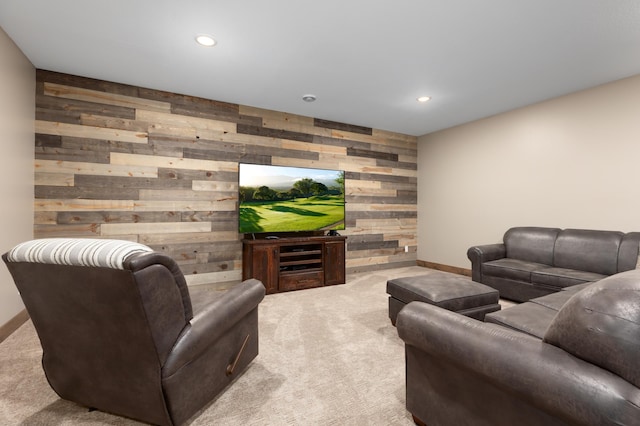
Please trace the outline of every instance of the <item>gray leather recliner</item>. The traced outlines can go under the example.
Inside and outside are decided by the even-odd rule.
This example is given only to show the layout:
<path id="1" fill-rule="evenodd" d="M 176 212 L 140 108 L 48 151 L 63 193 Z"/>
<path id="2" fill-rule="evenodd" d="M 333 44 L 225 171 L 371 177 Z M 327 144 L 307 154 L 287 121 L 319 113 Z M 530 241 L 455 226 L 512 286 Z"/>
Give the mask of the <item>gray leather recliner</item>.
<path id="1" fill-rule="evenodd" d="M 256 280 L 247 280 L 225 292 L 190 289 L 174 259 L 139 244 L 114 240 L 68 239 L 29 240 L 3 255 L 37 332 L 43 349 L 43 369 L 51 386 L 60 397 L 85 406 L 158 425 L 181 425 L 205 406 L 240 374 L 258 354 L 258 305 L 265 295 L 264 285 Z"/>

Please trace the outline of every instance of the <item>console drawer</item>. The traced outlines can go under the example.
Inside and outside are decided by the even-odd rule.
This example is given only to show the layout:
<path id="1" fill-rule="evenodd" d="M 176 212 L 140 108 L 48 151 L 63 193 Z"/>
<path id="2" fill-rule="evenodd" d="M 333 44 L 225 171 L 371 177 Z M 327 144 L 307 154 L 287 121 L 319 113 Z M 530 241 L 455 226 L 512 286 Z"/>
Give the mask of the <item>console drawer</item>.
<path id="1" fill-rule="evenodd" d="M 324 281 L 324 272 L 321 270 L 313 270 L 315 271 L 295 272 L 281 273 L 279 281 L 279 290 L 284 291 L 297 290 L 322 286 Z"/>

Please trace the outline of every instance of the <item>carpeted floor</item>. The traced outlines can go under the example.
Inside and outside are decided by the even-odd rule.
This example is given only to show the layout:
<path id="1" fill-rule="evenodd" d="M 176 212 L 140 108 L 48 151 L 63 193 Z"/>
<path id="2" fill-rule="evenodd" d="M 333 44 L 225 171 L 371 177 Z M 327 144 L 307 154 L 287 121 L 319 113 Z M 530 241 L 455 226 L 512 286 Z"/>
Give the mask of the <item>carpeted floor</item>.
<path id="1" fill-rule="evenodd" d="M 428 273 L 433 270 L 417 267 L 409 267 L 348 276 L 348 284 L 265 296 L 259 311 L 260 353 L 245 373 L 211 404 L 191 419 L 190 425 L 413 425 L 410 414 L 405 410 L 404 361 L 404 347 L 388 318 L 386 281 L 392 278 Z M 28 322 L 0 344 L 0 425 L 136 425 L 141 423 L 85 408 L 58 398 L 48 385 L 40 365 L 41 351 L 32 323 Z"/>

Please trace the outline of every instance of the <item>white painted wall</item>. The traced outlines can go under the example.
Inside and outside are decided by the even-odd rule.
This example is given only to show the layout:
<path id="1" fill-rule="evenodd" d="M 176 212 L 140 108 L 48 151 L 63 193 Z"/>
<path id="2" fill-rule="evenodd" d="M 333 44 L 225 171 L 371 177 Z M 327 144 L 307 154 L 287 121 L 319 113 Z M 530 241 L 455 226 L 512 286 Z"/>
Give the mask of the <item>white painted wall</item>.
<path id="1" fill-rule="evenodd" d="M 35 107 L 35 68 L 0 27 L 0 153 L 0 199 L 2 203 L 0 210 L 0 253 L 4 253 L 17 243 L 33 238 L 34 208 L 34 129 Z M 24 308 L 18 292 L 4 263 L 0 261 L 0 326 L 6 323 Z"/>
<path id="2" fill-rule="evenodd" d="M 615 82 L 421 137 L 418 143 L 418 259 L 458 267 L 471 268 L 465 252 L 471 245 L 500 242 L 505 231 L 511 226 L 542 226 L 629 231 L 640 231 L 640 75 Z"/>

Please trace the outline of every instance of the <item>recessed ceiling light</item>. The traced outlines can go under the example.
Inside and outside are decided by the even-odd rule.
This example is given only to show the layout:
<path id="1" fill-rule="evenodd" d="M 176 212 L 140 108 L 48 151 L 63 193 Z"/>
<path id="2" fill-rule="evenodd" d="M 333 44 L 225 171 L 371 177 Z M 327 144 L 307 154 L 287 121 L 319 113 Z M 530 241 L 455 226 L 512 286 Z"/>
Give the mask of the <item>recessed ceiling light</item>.
<path id="1" fill-rule="evenodd" d="M 201 45 L 206 47 L 210 47 L 215 46 L 217 42 L 214 38 L 209 35 L 205 34 L 201 34 L 196 36 L 196 42 Z"/>
<path id="2" fill-rule="evenodd" d="M 306 102 L 313 102 L 318 98 L 314 95 L 312 94 L 305 94 L 307 95 L 303 95 L 302 99 Z"/>
<path id="3" fill-rule="evenodd" d="M 422 96 L 417 98 L 417 101 L 423 103 L 428 102 L 431 98 L 432 97 L 426 96 Z"/>

